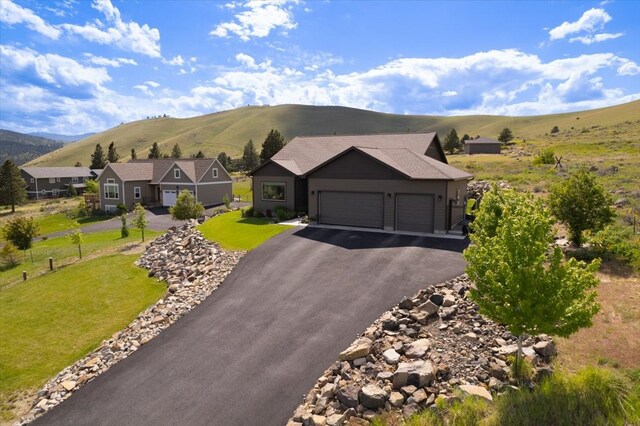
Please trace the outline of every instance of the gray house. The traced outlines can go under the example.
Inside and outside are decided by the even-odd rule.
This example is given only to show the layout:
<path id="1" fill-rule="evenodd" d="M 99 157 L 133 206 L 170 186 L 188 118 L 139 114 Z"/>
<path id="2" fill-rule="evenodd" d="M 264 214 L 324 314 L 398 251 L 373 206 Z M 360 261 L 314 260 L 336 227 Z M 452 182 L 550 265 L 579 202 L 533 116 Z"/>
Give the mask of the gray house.
<path id="1" fill-rule="evenodd" d="M 85 181 L 89 179 L 93 179 L 95 176 L 89 168 L 85 167 L 20 167 L 21 175 L 27 184 L 27 191 L 28 197 L 32 199 L 53 198 L 66 195 L 69 186 L 71 185 L 75 188 L 77 192 L 82 192 L 85 187 Z"/>
<path id="2" fill-rule="evenodd" d="M 426 233 L 446 233 L 463 219 L 467 182 L 472 176 L 449 165 L 436 132 L 423 134 L 360 135 L 354 136 L 296 137 L 268 161 L 253 171 L 253 204 L 255 209 L 265 211 L 281 206 L 300 212 L 307 212 L 310 218 L 320 224 L 360 227 Z"/>
<path id="3" fill-rule="evenodd" d="M 224 196 L 232 197 L 232 178 L 223 166 L 215 159 L 146 159 L 144 160 L 133 160 L 127 163 L 108 163 L 98 178 L 101 209 L 106 212 L 112 212 L 116 210 L 118 204 L 123 204 L 130 210 L 137 203 L 150 206 L 174 206 L 178 195 L 183 190 L 189 190 L 197 199 L 205 205 L 211 205 L 222 204 Z"/>
<path id="4" fill-rule="evenodd" d="M 502 144 L 500 141 L 488 138 L 479 138 L 465 141 L 464 152 L 467 154 L 501 154 L 501 148 Z"/>

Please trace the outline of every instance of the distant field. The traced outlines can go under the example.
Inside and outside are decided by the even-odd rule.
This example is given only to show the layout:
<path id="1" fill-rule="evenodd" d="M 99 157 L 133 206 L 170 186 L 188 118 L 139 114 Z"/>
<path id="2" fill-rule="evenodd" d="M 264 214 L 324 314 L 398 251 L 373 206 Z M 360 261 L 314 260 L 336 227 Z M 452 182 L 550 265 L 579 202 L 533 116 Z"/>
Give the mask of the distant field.
<path id="1" fill-rule="evenodd" d="M 603 109 L 573 113 L 528 117 L 482 116 L 467 116 L 449 117 L 387 114 L 344 107 L 291 105 L 246 107 L 187 119 L 164 118 L 143 120 L 124 124 L 69 145 L 30 162 L 31 165 L 68 166 L 80 161 L 84 165 L 88 165 L 95 145 L 99 142 L 104 148 L 113 141 L 122 157 L 122 161 L 127 161 L 131 148 L 135 148 L 139 157 L 146 157 L 152 144 L 156 141 L 163 152 L 169 153 L 175 143 L 179 143 L 184 156 L 188 156 L 202 150 L 207 156 L 214 156 L 223 151 L 234 157 L 241 155 L 243 146 L 252 138 L 258 150 L 271 128 L 279 130 L 287 141 L 302 135 L 361 134 L 374 133 L 421 132 L 438 131 L 442 138 L 451 128 L 455 128 L 461 137 L 464 133 L 496 138 L 503 127 L 510 127 L 515 135 L 525 139 L 541 137 L 556 124 L 562 130 L 589 128 L 595 125 L 610 127 L 629 120 L 635 122 L 640 114 L 640 100 L 630 103 Z"/>

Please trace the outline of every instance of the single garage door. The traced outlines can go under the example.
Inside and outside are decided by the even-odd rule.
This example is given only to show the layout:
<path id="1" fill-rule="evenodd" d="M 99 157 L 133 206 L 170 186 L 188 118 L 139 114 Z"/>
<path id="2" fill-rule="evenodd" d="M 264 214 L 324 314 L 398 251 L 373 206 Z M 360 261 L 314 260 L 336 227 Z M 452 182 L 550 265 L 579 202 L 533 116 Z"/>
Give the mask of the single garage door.
<path id="1" fill-rule="evenodd" d="M 319 223 L 325 224 L 360 227 L 383 228 L 384 200 L 384 193 L 343 192 L 325 191 L 319 191 Z"/>
<path id="2" fill-rule="evenodd" d="M 176 203 L 177 195 L 176 190 L 163 190 L 163 206 L 168 206 L 166 207 L 174 206 Z"/>
<path id="3" fill-rule="evenodd" d="M 434 229 L 434 194 L 400 194 L 396 196 L 396 229 L 402 231 L 429 233 L 433 233 Z"/>

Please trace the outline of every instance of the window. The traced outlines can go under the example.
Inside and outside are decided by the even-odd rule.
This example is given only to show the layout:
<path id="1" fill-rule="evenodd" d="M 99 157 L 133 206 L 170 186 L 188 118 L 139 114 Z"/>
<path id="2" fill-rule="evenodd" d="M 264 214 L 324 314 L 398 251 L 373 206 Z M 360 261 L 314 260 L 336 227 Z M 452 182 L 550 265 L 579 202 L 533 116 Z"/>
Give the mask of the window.
<path id="1" fill-rule="evenodd" d="M 138 199 L 141 198 L 141 188 L 139 187 L 134 187 L 134 199 Z"/>
<path id="2" fill-rule="evenodd" d="M 180 174 L 180 169 L 176 168 L 175 170 L 174 168 L 174 178 L 176 179 L 180 179 L 181 175 Z"/>
<path id="3" fill-rule="evenodd" d="M 213 178 L 217 178 L 218 176 L 218 168 L 213 168 L 212 171 L 212 176 Z"/>
<path id="4" fill-rule="evenodd" d="M 115 179 L 109 178 L 111 179 L 107 179 L 107 183 L 115 183 Z"/>
<path id="5" fill-rule="evenodd" d="M 114 183 L 108 183 L 104 184 L 104 193 L 105 199 L 119 199 L 119 185 L 118 185 Z M 111 180 L 110 178 L 108 181 Z"/>
<path id="6" fill-rule="evenodd" d="M 57 189 L 52 189 L 52 196 L 58 196 L 59 194 L 59 190 Z"/>
<path id="7" fill-rule="evenodd" d="M 78 177 L 72 177 L 72 183 L 77 184 L 78 182 Z"/>
<path id="8" fill-rule="evenodd" d="M 269 201 L 286 201 L 286 184 L 281 182 L 262 182 L 262 200 Z"/>
<path id="9" fill-rule="evenodd" d="M 105 212 L 110 213 L 115 213 L 117 210 L 117 206 L 115 205 L 105 205 Z"/>
<path id="10" fill-rule="evenodd" d="M 58 182 L 60 182 L 60 178 L 58 178 L 60 177 L 56 178 L 56 182 L 60 183 Z"/>
<path id="11" fill-rule="evenodd" d="M 56 182 L 55 178 L 49 178 L 49 183 L 54 183 Z"/>

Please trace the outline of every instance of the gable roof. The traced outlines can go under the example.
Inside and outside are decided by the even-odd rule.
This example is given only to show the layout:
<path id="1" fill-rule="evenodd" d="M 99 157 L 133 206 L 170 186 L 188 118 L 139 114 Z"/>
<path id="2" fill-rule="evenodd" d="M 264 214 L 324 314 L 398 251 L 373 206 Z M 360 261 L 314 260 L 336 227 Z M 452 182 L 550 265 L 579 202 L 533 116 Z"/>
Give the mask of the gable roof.
<path id="1" fill-rule="evenodd" d="M 382 134 L 364 135 L 336 136 L 296 137 L 271 158 L 271 162 L 275 163 L 298 176 L 302 176 L 341 153 L 355 146 L 362 148 L 383 149 L 404 149 L 425 156 L 430 146 L 435 143 L 446 164 L 446 160 L 436 132 L 426 133 Z M 269 162 L 266 162 L 250 173 L 252 174 Z"/>
<path id="2" fill-rule="evenodd" d="M 361 147 L 353 146 L 335 156 L 308 172 L 308 175 L 341 157 L 349 152 L 356 151 L 374 159 L 410 179 L 441 180 L 465 180 L 473 177 L 471 175 L 425 155 L 422 155 L 405 148 L 379 148 Z"/>
<path id="3" fill-rule="evenodd" d="M 91 170 L 87 167 L 22 167 L 20 168 L 34 178 L 59 178 L 82 177 L 93 177 Z"/>
<path id="4" fill-rule="evenodd" d="M 493 139 L 483 137 L 481 138 L 467 140 L 466 139 L 465 144 L 502 144 L 500 141 Z"/>
<path id="5" fill-rule="evenodd" d="M 160 183 L 169 170 L 176 164 L 190 180 L 197 183 L 216 160 L 212 159 L 139 159 L 131 160 L 127 163 L 109 163 L 107 167 L 110 167 L 122 181 L 141 180 L 149 180 L 151 184 L 156 184 Z"/>

